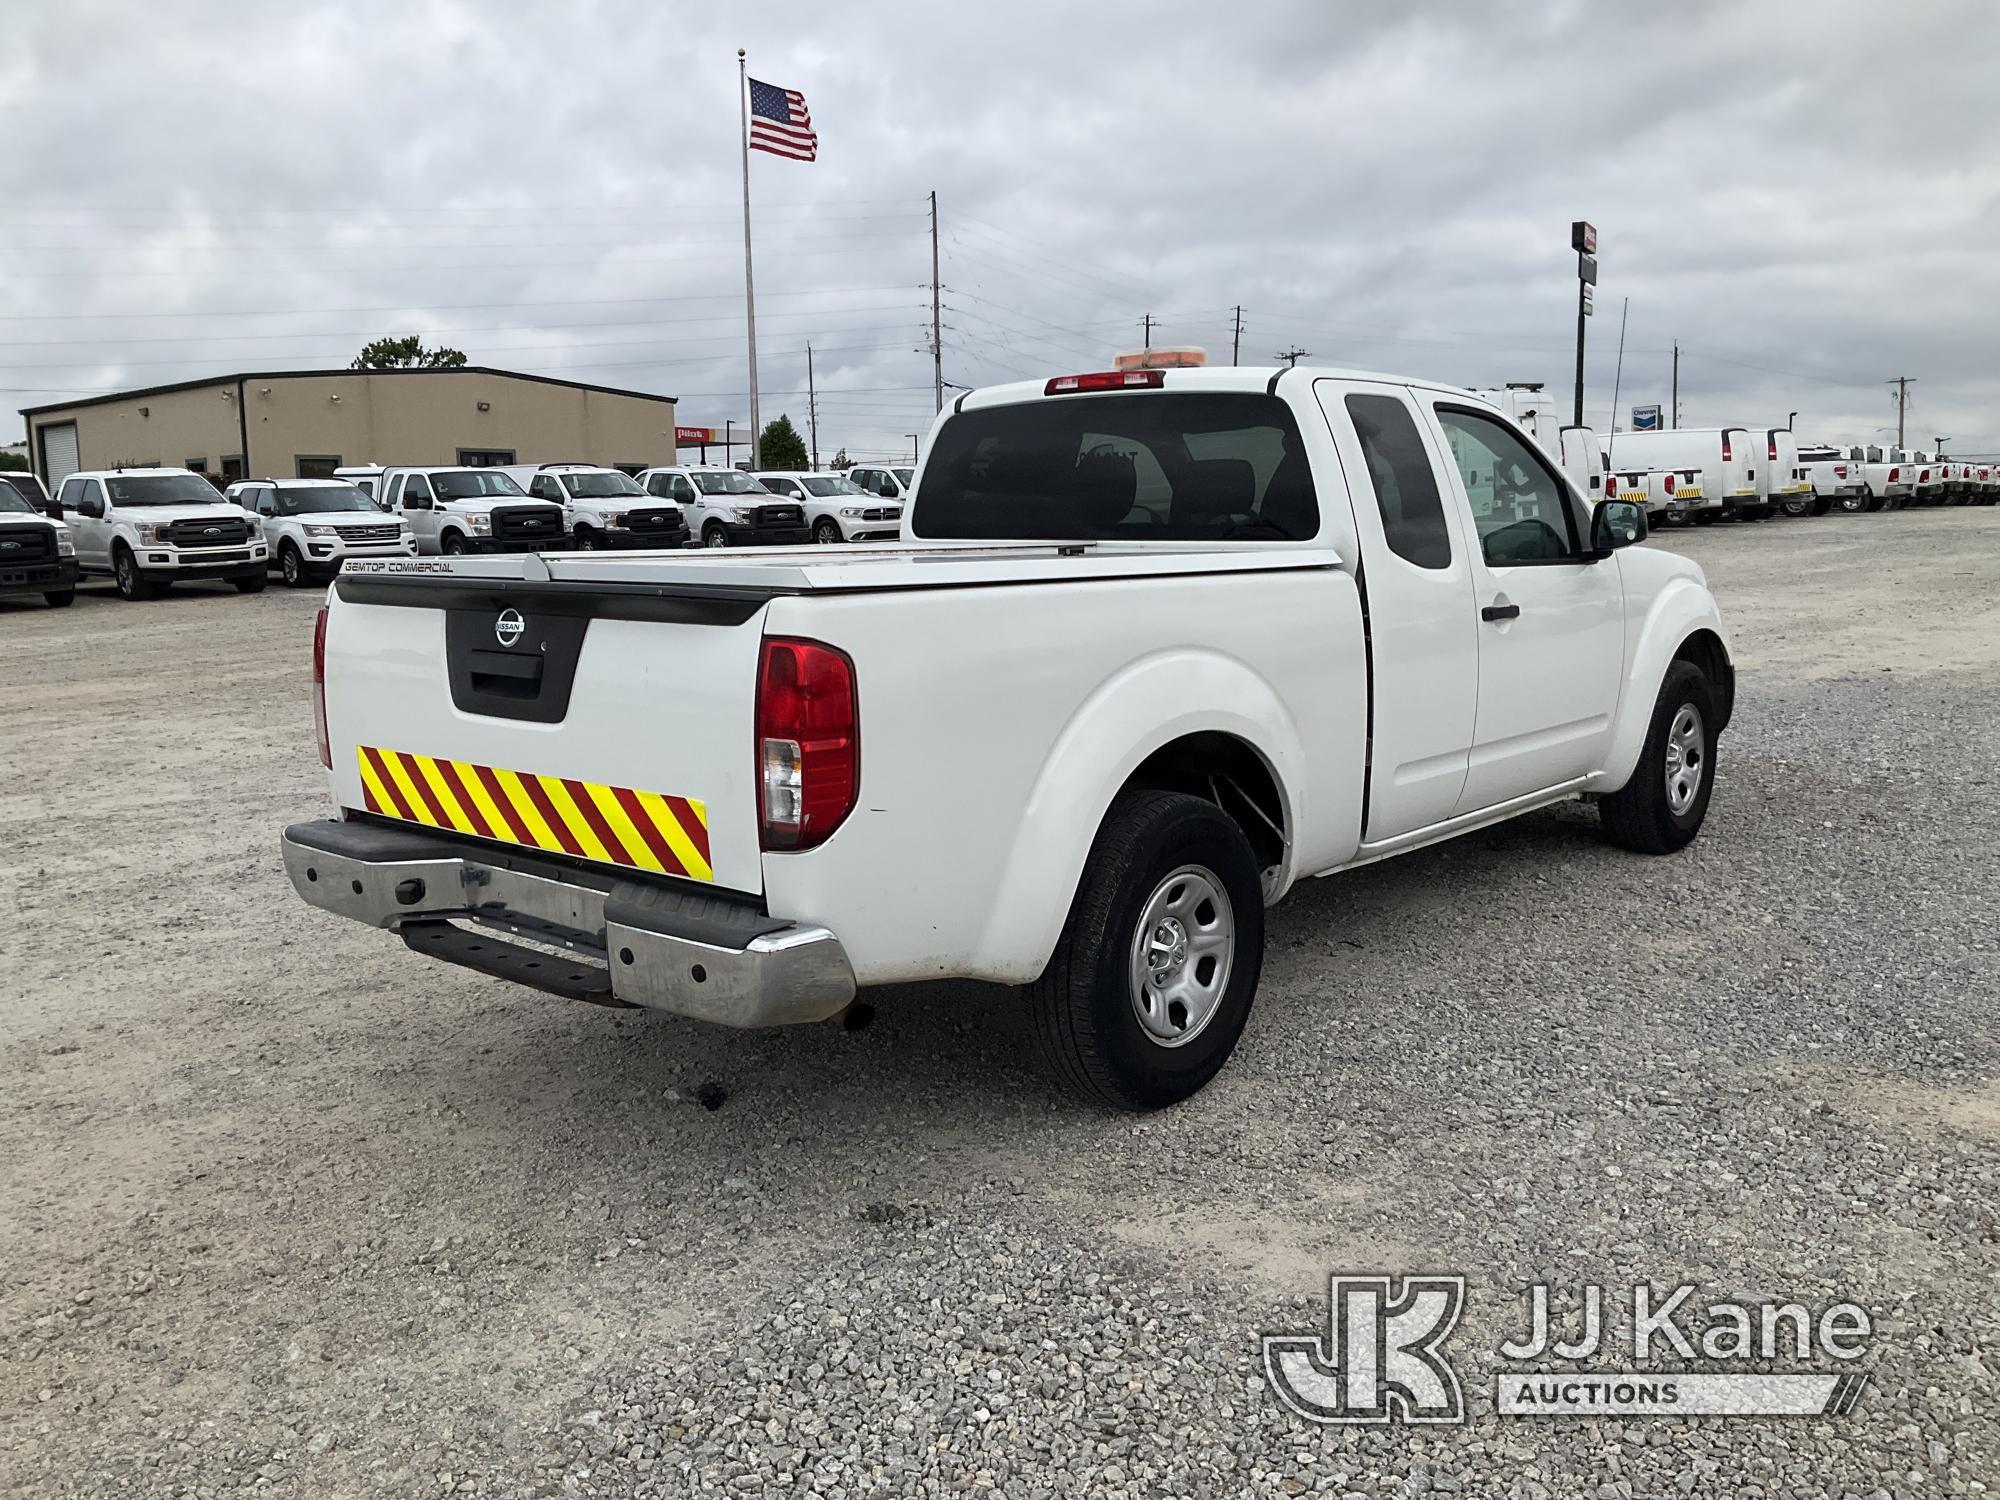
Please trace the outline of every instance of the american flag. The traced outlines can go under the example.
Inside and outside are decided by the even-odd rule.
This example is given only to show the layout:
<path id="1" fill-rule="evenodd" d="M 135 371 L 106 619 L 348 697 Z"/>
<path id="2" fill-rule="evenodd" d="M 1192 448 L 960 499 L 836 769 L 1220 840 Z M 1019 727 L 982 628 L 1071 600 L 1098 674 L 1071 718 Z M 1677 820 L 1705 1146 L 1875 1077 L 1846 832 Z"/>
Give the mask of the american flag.
<path id="1" fill-rule="evenodd" d="M 749 147 L 795 160 L 814 161 L 817 153 L 817 137 L 812 127 L 811 116 L 801 93 L 753 79 L 748 80 L 750 110 Z"/>

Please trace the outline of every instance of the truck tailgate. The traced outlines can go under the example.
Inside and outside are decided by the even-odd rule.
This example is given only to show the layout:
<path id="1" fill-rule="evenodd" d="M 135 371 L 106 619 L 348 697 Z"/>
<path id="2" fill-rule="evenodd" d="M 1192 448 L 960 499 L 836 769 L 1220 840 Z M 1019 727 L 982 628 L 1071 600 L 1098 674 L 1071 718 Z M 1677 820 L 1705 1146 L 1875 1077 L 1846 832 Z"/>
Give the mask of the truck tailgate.
<path id="1" fill-rule="evenodd" d="M 334 790 L 342 807 L 620 868 L 663 874 L 752 894 L 762 891 L 754 754 L 755 683 L 765 601 L 753 595 L 696 597 L 663 589 L 614 591 L 441 571 L 441 576 L 342 575 L 330 610 L 325 651 L 325 693 Z"/>

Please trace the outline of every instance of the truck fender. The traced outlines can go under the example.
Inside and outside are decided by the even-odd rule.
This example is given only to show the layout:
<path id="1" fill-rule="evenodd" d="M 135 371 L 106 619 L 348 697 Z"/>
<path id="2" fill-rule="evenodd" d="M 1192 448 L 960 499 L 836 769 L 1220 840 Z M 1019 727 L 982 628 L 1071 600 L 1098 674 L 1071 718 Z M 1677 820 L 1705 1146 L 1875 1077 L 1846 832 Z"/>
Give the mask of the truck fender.
<path id="1" fill-rule="evenodd" d="M 1101 684 L 1074 712 L 1054 742 L 1020 811 L 1016 834 L 1002 869 L 973 968 L 1008 983 L 1027 983 L 1042 973 L 1055 949 L 1098 830 L 1115 796 L 1148 756 L 1186 736 L 1213 731 L 1237 737 L 1263 760 L 1278 789 L 1288 836 L 1301 826 L 1305 752 L 1294 718 L 1269 683 L 1241 659 L 1208 649 L 1181 647 L 1138 658 Z M 1272 896 L 1291 881 L 1290 842 Z M 1177 707 L 1163 719 L 1161 704 Z"/>
<path id="2" fill-rule="evenodd" d="M 1729 660 L 1729 639 L 1711 593 L 1690 578 L 1670 580 L 1659 592 L 1631 638 L 1615 726 L 1602 769 L 1590 784 L 1591 792 L 1609 794 L 1622 788 L 1631 778 L 1642 750 L 1661 685 L 1668 668 L 1687 642 L 1699 632 L 1711 632 L 1719 643 L 1725 660 Z M 1733 695 L 1733 667 L 1730 681 L 1715 684 L 1723 699 L 1725 725 Z"/>

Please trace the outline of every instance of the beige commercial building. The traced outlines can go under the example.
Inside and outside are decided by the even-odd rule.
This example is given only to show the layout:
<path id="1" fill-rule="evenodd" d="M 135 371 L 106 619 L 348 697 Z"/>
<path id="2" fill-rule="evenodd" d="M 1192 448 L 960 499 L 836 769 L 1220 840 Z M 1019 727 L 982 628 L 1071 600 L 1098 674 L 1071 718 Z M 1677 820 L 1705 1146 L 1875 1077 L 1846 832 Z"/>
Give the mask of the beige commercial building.
<path id="1" fill-rule="evenodd" d="M 501 464 L 572 461 L 633 468 L 673 463 L 675 459 L 675 398 L 487 368 L 281 371 L 228 375 L 26 409 L 30 462 L 52 489 L 71 471 L 129 466 L 185 466 L 215 478 L 324 476 L 338 466 L 370 464 Z"/>

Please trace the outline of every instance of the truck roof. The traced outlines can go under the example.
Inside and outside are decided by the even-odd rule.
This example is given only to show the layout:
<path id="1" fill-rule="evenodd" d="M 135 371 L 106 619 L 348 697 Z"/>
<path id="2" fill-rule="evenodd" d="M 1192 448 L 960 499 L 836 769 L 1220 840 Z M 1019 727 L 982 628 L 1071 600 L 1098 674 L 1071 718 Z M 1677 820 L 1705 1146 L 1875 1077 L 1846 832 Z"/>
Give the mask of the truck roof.
<path id="1" fill-rule="evenodd" d="M 1286 366 L 1219 366 L 1167 369 L 1145 373 L 1161 377 L 1157 388 L 1167 391 L 1272 392 L 1280 381 L 1295 374 L 1303 379 L 1328 378 L 1385 383 L 1445 391 L 1488 406 L 1494 405 L 1491 397 L 1466 388 L 1413 376 L 1340 367 L 1301 365 L 1295 368 Z M 988 386 L 964 394 L 950 409 L 954 411 L 1066 397 L 1047 394 L 1047 378 Z M 909 467 L 901 460 L 862 464 L 855 467 Z"/>

